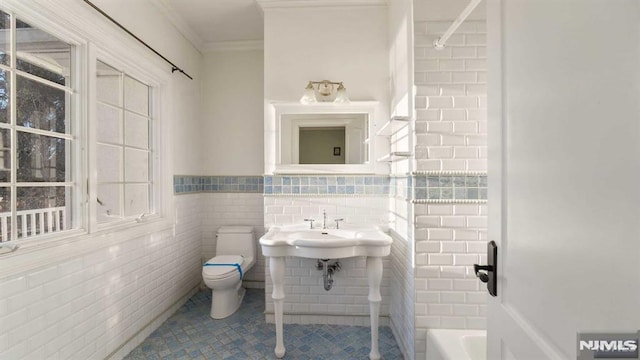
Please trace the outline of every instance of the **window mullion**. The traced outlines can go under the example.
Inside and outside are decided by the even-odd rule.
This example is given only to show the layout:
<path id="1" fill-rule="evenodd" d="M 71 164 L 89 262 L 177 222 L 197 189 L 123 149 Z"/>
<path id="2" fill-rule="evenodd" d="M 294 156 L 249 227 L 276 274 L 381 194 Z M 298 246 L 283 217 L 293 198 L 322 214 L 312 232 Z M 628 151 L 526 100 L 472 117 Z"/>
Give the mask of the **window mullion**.
<path id="1" fill-rule="evenodd" d="M 10 191 L 11 223 L 11 234 L 10 239 L 13 241 L 17 240 L 18 233 L 17 228 L 17 189 L 16 185 L 17 179 L 17 133 L 15 127 L 17 120 L 17 98 L 16 75 L 15 71 L 17 58 L 16 53 L 16 15 L 12 13 L 10 17 L 10 64 L 11 68 L 10 77 L 10 124 L 11 128 L 10 133 L 10 180 L 11 184 Z"/>
<path id="2" fill-rule="evenodd" d="M 69 87 L 55 83 L 53 82 L 35 75 L 33 75 L 27 72 L 19 70 L 14 66 L 14 70 L 21 76 L 28 79 L 47 86 L 52 87 L 70 94 L 74 94 L 74 90 Z"/>
<path id="3" fill-rule="evenodd" d="M 94 233 L 98 227 L 97 217 L 98 209 L 97 201 L 98 197 L 97 160 L 96 162 L 97 144 L 96 139 L 97 117 L 96 73 L 97 73 L 95 48 L 90 44 L 86 50 L 86 69 L 84 82 L 87 87 L 82 99 L 86 102 L 86 120 L 87 126 L 84 128 L 86 137 L 84 145 L 87 150 L 85 153 L 86 159 L 85 164 L 87 172 L 83 174 L 86 178 L 87 213 L 88 217 L 87 222 L 89 232 Z"/>
<path id="4" fill-rule="evenodd" d="M 26 133 L 54 138 L 63 139 L 69 141 L 74 141 L 76 137 L 72 133 L 68 134 L 35 128 L 31 128 L 19 125 L 15 125 L 16 130 L 19 132 Z"/>
<path id="5" fill-rule="evenodd" d="M 126 147 L 125 145 L 126 141 L 125 136 L 126 138 L 126 102 L 126 94 L 125 77 L 124 73 L 120 73 L 121 80 L 120 85 L 122 90 L 121 93 L 121 113 L 122 118 L 121 127 L 122 140 L 121 149 L 121 176 L 120 181 L 122 182 L 121 186 L 120 197 L 120 213 L 123 218 L 125 217 L 125 198 L 126 185 L 125 181 L 126 177 L 125 170 L 126 172 L 126 154 Z"/>
<path id="6" fill-rule="evenodd" d="M 149 185 L 147 191 L 149 202 L 149 213 L 156 213 L 158 209 L 156 204 L 157 200 L 155 196 L 153 196 L 155 183 L 159 177 L 156 172 L 156 168 L 158 163 L 154 158 L 156 145 L 156 139 L 154 135 L 154 125 L 151 120 L 154 115 L 154 97 L 153 91 L 150 87 L 148 90 L 148 100 L 149 98 L 147 115 L 146 119 L 148 128 L 147 130 L 148 142 L 148 149 L 149 153 L 148 162 L 149 171 L 148 176 Z"/>

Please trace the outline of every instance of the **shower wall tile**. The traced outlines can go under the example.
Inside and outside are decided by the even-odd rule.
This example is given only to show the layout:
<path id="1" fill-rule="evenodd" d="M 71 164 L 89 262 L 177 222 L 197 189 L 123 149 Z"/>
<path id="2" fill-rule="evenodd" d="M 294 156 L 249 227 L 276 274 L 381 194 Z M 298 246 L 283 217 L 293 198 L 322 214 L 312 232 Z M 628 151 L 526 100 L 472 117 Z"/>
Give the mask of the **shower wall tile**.
<path id="1" fill-rule="evenodd" d="M 394 240 L 391 251 L 392 271 L 392 281 L 390 285 L 391 296 L 390 301 L 390 315 L 392 326 L 396 340 L 401 344 L 401 348 L 406 350 L 410 354 L 406 354 L 408 359 L 412 357 L 414 350 L 414 345 L 410 339 L 414 339 L 415 320 L 414 313 L 414 301 L 415 297 L 414 282 L 414 267 L 412 264 L 412 242 L 405 239 L 392 233 Z"/>
<path id="2" fill-rule="evenodd" d="M 455 175 L 436 174 L 430 175 L 414 175 L 414 200 L 487 200 L 487 176 L 483 175 L 467 174 L 462 173 Z"/>
<path id="3" fill-rule="evenodd" d="M 415 63 L 422 65 L 415 67 L 416 96 L 415 100 L 417 141 L 414 151 L 416 155 L 416 171 L 457 170 L 486 171 L 486 70 L 486 37 L 484 21 L 465 21 L 462 25 L 469 26 L 469 30 L 462 31 L 460 27 L 449 40 L 445 49 L 436 51 L 431 43 L 442 35 L 441 28 L 450 26 L 451 21 L 433 22 L 438 25 L 429 27 L 432 22 L 419 22 L 414 25 L 416 33 Z"/>
<path id="4" fill-rule="evenodd" d="M 424 359 L 426 355 L 426 331 L 435 328 L 484 328 L 486 321 L 486 293 L 473 273 L 472 264 L 485 261 L 487 234 L 486 214 L 487 184 L 487 150 L 486 21 L 465 21 L 442 51 L 435 50 L 431 43 L 443 34 L 454 19 L 450 21 L 418 22 L 414 23 L 416 60 L 430 66 L 415 69 L 416 101 L 416 133 L 413 196 L 414 252 L 415 260 L 414 279 L 415 301 L 415 359 Z"/>

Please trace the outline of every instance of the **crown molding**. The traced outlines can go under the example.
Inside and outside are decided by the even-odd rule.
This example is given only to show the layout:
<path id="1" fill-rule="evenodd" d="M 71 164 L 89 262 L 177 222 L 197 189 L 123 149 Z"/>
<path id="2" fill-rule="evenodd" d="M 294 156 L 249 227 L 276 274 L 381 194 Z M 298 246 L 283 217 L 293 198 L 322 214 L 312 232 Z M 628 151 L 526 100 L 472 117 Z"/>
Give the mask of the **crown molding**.
<path id="1" fill-rule="evenodd" d="M 226 41 L 212 42 L 204 43 L 201 48 L 203 53 L 217 52 L 224 51 L 238 51 L 261 50 L 264 48 L 263 41 L 261 40 L 240 40 L 238 41 Z"/>
<path id="2" fill-rule="evenodd" d="M 388 0 L 257 0 L 258 4 L 264 9 L 279 8 L 290 8 L 313 7 L 346 7 L 369 6 L 388 6 Z"/>
<path id="3" fill-rule="evenodd" d="M 191 42 L 194 47 L 201 52 L 205 43 L 200 37 L 188 24 L 178 13 L 173 6 L 169 4 L 166 0 L 160 0 L 156 1 L 148 1 L 153 5 L 162 13 L 165 17 L 187 40 Z"/>

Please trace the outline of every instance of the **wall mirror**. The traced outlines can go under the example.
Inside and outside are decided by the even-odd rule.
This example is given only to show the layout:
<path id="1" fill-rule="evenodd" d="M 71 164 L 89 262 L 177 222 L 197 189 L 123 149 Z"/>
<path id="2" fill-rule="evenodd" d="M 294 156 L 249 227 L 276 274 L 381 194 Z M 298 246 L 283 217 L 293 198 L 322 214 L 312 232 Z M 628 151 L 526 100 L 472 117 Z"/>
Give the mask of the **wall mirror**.
<path id="1" fill-rule="evenodd" d="M 323 104 L 303 105 L 298 103 L 274 104 L 272 140 L 267 139 L 266 144 L 272 148 L 266 150 L 268 168 L 270 153 L 273 158 L 272 173 L 373 173 L 372 152 L 374 139 L 372 130 L 374 125 L 376 102 L 356 102 L 347 104 Z"/>

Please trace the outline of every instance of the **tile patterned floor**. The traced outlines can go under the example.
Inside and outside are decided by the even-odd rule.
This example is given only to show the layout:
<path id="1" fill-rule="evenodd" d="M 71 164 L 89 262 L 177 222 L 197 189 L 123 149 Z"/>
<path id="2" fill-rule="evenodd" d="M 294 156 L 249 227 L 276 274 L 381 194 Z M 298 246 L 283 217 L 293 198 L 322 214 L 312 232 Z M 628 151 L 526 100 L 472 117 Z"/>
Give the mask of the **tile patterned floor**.
<path id="1" fill-rule="evenodd" d="M 220 359 L 237 360 L 260 359 L 275 359 L 273 352 L 275 345 L 275 325 L 265 323 L 264 308 L 264 290 L 248 289 L 240 311 L 225 319 L 215 321 L 209 317 L 211 298 L 210 291 L 202 291 L 195 295 L 141 344 L 124 358 L 128 360 L 193 359 Z M 350 360 L 355 359 L 368 359 L 370 340 L 369 327 L 322 325 L 302 325 L 284 324 L 284 339 L 287 352 L 284 359 Z M 379 348 L 383 359 L 387 360 L 403 358 L 389 327 L 380 327 Z"/>

